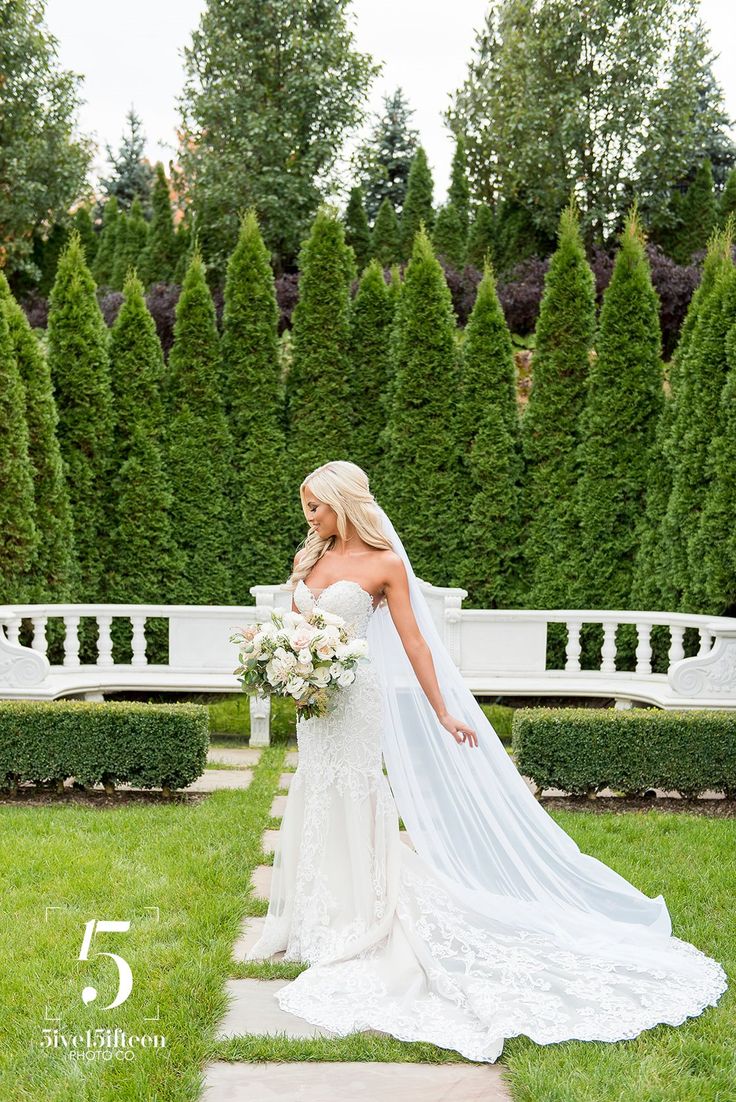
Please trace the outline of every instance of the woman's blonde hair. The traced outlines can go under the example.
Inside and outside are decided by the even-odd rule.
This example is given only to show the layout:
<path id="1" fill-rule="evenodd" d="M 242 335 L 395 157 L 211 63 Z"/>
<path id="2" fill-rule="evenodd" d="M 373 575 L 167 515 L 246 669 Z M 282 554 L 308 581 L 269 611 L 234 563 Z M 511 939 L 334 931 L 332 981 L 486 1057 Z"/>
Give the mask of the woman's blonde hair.
<path id="1" fill-rule="evenodd" d="M 316 497 L 333 508 L 337 516 L 338 533 L 344 540 L 347 536 L 347 520 L 351 521 L 358 535 L 366 543 L 376 548 L 392 550 L 393 545 L 383 531 L 375 500 L 370 490 L 368 476 L 357 464 L 344 460 L 334 460 L 317 467 L 300 484 L 300 495 L 304 514 L 307 519 L 307 486 Z M 301 554 L 299 564 L 292 572 L 287 583 L 293 588 L 308 576 L 316 563 L 335 543 L 336 536 L 321 537 L 318 532 L 311 528 L 297 551 Z"/>

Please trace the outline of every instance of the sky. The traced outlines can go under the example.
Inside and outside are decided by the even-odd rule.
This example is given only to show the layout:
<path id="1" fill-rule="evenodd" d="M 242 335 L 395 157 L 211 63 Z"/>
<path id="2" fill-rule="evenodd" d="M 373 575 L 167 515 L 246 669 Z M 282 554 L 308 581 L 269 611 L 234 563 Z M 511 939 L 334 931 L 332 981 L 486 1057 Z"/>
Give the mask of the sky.
<path id="1" fill-rule="evenodd" d="M 205 7 L 205 0 L 128 0 L 124 3 L 96 0 L 93 11 L 86 0 L 46 0 L 46 25 L 59 41 L 59 63 L 85 77 L 78 90 L 84 102 L 77 115 L 79 132 L 92 136 L 99 144 L 92 177 L 107 172 L 106 144 L 116 152 L 126 126 L 125 115 L 132 105 L 142 120 L 146 154 L 152 163 L 161 160 L 166 168 L 176 152 L 177 98 L 183 85 L 183 47 L 187 45 Z M 424 145 L 435 181 L 435 203 L 441 203 L 447 194 L 453 143 L 442 117 L 456 88 L 463 82 L 477 29 L 481 28 L 488 0 L 453 0 L 450 5 L 433 0 L 353 0 L 352 9 L 356 46 L 384 63 L 381 75 L 374 80 L 368 102 L 369 111 L 381 110 L 382 98 L 400 85 L 415 113 L 412 120 Z M 731 0 L 701 0 L 701 16 L 710 30 L 714 51 L 723 51 L 714 64 L 716 76 L 724 90 L 727 112 L 736 120 L 736 67 L 728 57 L 728 44 L 736 42 L 736 4 Z"/>

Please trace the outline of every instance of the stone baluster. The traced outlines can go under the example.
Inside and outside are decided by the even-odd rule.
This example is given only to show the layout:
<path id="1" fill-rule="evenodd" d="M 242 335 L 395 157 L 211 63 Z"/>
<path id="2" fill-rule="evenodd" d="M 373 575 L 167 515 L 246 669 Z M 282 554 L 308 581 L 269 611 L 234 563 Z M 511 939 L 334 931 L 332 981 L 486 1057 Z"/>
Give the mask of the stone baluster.
<path id="1" fill-rule="evenodd" d="M 111 624 L 113 618 L 111 614 L 98 614 L 96 618 L 98 626 L 97 657 L 96 662 L 98 666 L 107 667 L 113 667 L 111 631 Z"/>
<path id="2" fill-rule="evenodd" d="M 651 636 L 651 625 L 646 623 L 636 623 L 638 638 L 636 650 L 636 673 L 641 674 L 652 674 L 652 669 L 651 663 L 652 651 L 650 638 Z"/>
<path id="3" fill-rule="evenodd" d="M 603 626 L 604 636 L 601 651 L 601 661 L 600 672 L 615 672 L 616 668 L 615 663 L 615 659 L 617 651 L 616 642 L 616 631 L 618 626 L 616 622 L 604 622 Z"/>
<path id="4" fill-rule="evenodd" d="M 675 625 L 670 625 L 670 645 L 668 653 L 668 670 L 677 662 L 681 661 L 684 657 L 684 627 Z"/>
<path id="5" fill-rule="evenodd" d="M 64 652 L 63 667 L 78 667 L 80 664 L 79 653 L 79 645 L 78 630 L 80 619 L 79 615 L 66 614 L 63 618 L 65 627 Z"/>
<path id="6" fill-rule="evenodd" d="M 131 646 L 132 644 L 132 659 L 131 664 L 133 667 L 147 665 L 145 627 L 146 615 L 131 615 L 130 620 L 133 628 Z"/>
<path id="7" fill-rule="evenodd" d="M 32 649 L 46 657 L 47 649 L 46 628 L 48 617 L 47 615 L 36 615 L 32 617 L 33 631 Z"/>
<path id="8" fill-rule="evenodd" d="M 569 671 L 580 671 L 581 641 L 580 643 L 581 622 L 577 621 L 568 621 L 566 624 L 567 632 L 565 669 Z"/>

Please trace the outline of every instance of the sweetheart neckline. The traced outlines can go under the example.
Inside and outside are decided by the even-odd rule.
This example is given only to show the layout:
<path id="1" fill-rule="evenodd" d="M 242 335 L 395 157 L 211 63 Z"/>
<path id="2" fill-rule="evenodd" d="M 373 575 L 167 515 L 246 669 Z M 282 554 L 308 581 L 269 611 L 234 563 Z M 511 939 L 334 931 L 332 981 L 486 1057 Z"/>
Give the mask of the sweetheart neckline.
<path id="1" fill-rule="evenodd" d="M 301 582 L 307 590 L 315 603 L 318 603 L 319 597 L 335 586 L 344 583 L 356 585 L 364 594 L 370 598 L 372 612 L 376 612 L 381 602 L 377 605 L 373 605 L 373 595 L 365 589 L 357 582 L 351 579 L 339 579 L 320 590 L 318 596 L 304 580 L 300 579 Z"/>

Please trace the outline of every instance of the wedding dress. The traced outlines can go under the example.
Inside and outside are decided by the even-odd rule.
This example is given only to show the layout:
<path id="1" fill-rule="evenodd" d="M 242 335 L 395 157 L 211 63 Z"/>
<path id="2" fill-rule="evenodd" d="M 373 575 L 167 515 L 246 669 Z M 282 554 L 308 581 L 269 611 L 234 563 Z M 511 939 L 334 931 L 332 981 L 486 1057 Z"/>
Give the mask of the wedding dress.
<path id="1" fill-rule="evenodd" d="M 584 854 L 535 800 L 490 726 L 464 697 L 449 698 L 450 681 L 441 684 L 448 709 L 458 718 L 461 706 L 480 739 L 495 739 L 497 777 L 491 802 L 508 814 L 512 801 L 504 792 L 518 782 L 529 796 L 529 805 L 514 791 L 529 824 L 527 841 L 515 836 L 509 818 L 506 835 L 486 844 L 484 862 L 468 860 L 466 873 L 452 870 L 439 847 L 433 850 L 427 820 L 417 816 L 420 796 L 407 797 L 394 747 L 389 758 L 402 800 L 396 799 L 383 768 L 382 743 L 389 723 L 386 654 L 377 652 L 382 635 L 374 626 L 390 614 L 384 600 L 374 609 L 372 596 L 355 581 L 343 579 L 314 594 L 302 580 L 294 590 L 294 603 L 302 613 L 318 606 L 345 618 L 354 634 L 368 638 L 374 650 L 358 665 L 354 682 L 340 692 L 332 715 L 297 720 L 298 765 L 291 782 L 274 855 L 271 895 L 264 930 L 245 958 L 258 961 L 284 950 L 284 960 L 305 962 L 310 966 L 274 994 L 280 1008 L 339 1035 L 375 1028 L 404 1041 L 428 1041 L 475 1061 L 496 1062 L 506 1038 L 522 1033 L 541 1045 L 572 1039 L 613 1041 L 632 1037 L 660 1023 L 677 1025 L 716 1002 L 727 986 L 723 967 L 690 944 L 670 935 L 664 899 L 646 897 L 602 862 Z M 465 830 L 468 853 L 479 853 L 470 824 L 475 800 L 470 775 L 481 772 L 481 748 L 459 744 L 442 728 L 442 753 L 463 760 L 468 796 L 448 834 L 460 855 Z M 549 864 L 532 877 L 534 824 L 539 822 L 547 833 Z M 415 783 L 440 819 L 437 780 L 426 762 Z M 567 861 L 567 899 L 555 895 L 554 873 Z M 421 839 L 424 857 L 399 837 L 399 807 L 417 851 Z M 517 883 L 501 872 L 503 850 L 519 871 Z M 532 889 L 538 881 L 549 895 L 547 906 Z M 412 598 L 419 606 L 412 572 Z"/>

